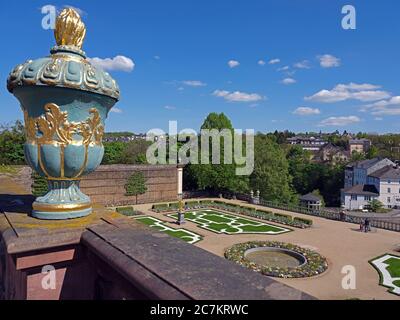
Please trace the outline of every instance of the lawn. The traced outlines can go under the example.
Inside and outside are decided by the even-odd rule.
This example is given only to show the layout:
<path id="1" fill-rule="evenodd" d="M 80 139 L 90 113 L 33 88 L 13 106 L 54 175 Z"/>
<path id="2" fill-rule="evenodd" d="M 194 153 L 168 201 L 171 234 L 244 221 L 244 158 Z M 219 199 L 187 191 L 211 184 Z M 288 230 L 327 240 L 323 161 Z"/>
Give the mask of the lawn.
<path id="1" fill-rule="evenodd" d="M 400 295 L 400 257 L 388 254 L 377 258 L 370 262 L 377 270 L 380 275 L 380 284 L 384 286 L 389 288 L 389 291 L 395 294 Z"/>
<path id="2" fill-rule="evenodd" d="M 171 236 L 178 238 L 187 242 L 191 244 L 193 244 L 203 239 L 200 235 L 185 229 L 175 229 L 170 227 L 166 225 L 166 223 L 156 218 L 148 216 L 141 216 L 143 217 L 138 217 L 134 219 L 149 226 L 152 228 L 156 229 L 161 232 L 163 232 Z"/>
<path id="3" fill-rule="evenodd" d="M 400 278 L 400 259 L 398 258 L 391 258 L 385 261 L 386 264 L 388 264 L 387 270 L 393 278 Z"/>
<path id="4" fill-rule="evenodd" d="M 195 223 L 200 227 L 217 233 L 234 234 L 252 233 L 263 234 L 279 234 L 291 231 L 292 230 L 265 223 L 250 219 L 244 218 L 234 215 L 225 213 L 215 210 L 198 210 L 200 211 L 185 212 L 185 219 Z M 177 218 L 177 214 L 171 214 L 170 217 Z"/>

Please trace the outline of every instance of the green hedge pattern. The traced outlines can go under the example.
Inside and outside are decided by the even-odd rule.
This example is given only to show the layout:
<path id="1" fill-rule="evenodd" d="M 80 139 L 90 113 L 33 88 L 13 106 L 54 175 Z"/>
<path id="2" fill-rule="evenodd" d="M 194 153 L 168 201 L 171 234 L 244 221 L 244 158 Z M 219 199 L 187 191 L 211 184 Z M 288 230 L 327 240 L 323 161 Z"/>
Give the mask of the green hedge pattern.
<path id="1" fill-rule="evenodd" d="M 216 201 L 208 200 L 202 200 L 200 201 L 189 201 L 185 202 L 185 206 L 186 210 L 210 208 L 218 209 L 234 213 L 245 215 L 251 217 L 273 222 L 279 223 L 281 224 L 299 228 L 307 228 L 313 225 L 313 221 L 309 219 L 297 217 L 293 217 L 289 215 L 285 214 L 278 213 L 274 213 L 270 211 L 261 210 L 250 207 L 237 205 L 217 200 Z M 159 213 L 165 212 L 169 212 L 177 210 L 179 206 L 178 202 L 173 202 L 175 203 L 158 204 L 153 205 L 152 210 Z"/>

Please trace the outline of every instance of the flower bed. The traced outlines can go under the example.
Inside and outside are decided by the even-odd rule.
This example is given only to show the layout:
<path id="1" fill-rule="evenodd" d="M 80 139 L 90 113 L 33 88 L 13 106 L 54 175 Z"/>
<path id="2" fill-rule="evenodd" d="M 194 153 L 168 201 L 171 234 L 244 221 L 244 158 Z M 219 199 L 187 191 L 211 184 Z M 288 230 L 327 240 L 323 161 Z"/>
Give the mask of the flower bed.
<path id="1" fill-rule="evenodd" d="M 274 213 L 270 211 L 258 210 L 254 208 L 232 204 L 216 200 L 217 201 L 207 200 L 203 200 L 199 201 L 187 201 L 185 204 L 185 210 L 204 209 L 208 209 L 206 208 L 223 210 L 229 212 L 245 215 L 251 217 L 260 219 L 298 228 L 308 228 L 312 225 L 313 221 L 309 219 L 293 217 L 289 215 L 285 214 Z M 153 205 L 152 210 L 159 213 L 167 212 L 171 212 L 177 210 L 177 203 L 170 203 L 168 204 L 159 204 Z"/>
<path id="2" fill-rule="evenodd" d="M 284 278 L 298 278 L 311 277 L 323 273 L 328 267 L 326 259 L 315 251 L 307 249 L 288 243 L 265 241 L 253 241 L 249 242 L 237 244 L 226 250 L 225 255 L 227 259 L 235 262 L 243 266 L 268 276 Z M 307 261 L 305 264 L 295 268 L 282 268 L 263 265 L 259 265 L 245 258 L 245 252 L 250 249 L 258 248 L 262 248 L 265 247 L 280 248 L 295 252 L 305 257 Z"/>

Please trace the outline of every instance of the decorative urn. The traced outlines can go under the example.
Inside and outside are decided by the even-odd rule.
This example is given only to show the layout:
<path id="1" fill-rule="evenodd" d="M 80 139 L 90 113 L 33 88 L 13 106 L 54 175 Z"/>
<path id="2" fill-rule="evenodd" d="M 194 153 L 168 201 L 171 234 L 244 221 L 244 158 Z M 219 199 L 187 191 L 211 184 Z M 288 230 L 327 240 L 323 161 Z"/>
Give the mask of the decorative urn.
<path id="1" fill-rule="evenodd" d="M 8 77 L 7 88 L 19 101 L 24 114 L 26 141 L 24 148 L 26 162 L 39 174 L 48 180 L 48 193 L 42 197 L 38 197 L 33 204 L 32 216 L 41 219 L 56 220 L 82 217 L 91 213 L 92 209 L 90 198 L 79 189 L 81 177 L 93 171 L 100 165 L 104 152 L 102 138 L 104 131 L 104 122 L 110 110 L 119 99 L 119 89 L 115 80 L 107 73 L 92 66 L 81 49 L 86 32 L 86 28 L 79 15 L 74 9 L 68 8 L 62 11 L 57 18 L 54 32 L 57 45 L 50 50 L 51 55 L 47 57 L 28 61 L 15 67 Z"/>

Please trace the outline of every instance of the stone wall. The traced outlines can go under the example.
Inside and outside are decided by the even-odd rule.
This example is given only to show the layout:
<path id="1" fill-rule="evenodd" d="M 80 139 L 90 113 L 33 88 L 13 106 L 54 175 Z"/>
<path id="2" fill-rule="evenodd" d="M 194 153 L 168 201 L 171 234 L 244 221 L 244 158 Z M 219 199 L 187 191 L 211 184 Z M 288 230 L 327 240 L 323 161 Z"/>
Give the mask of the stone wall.
<path id="1" fill-rule="evenodd" d="M 99 167 L 96 171 L 87 176 L 85 176 L 81 182 L 81 190 L 86 194 L 90 196 L 93 203 L 98 203 L 109 206 L 112 205 L 122 205 L 135 204 L 136 196 L 125 196 L 125 192 L 124 185 L 131 174 L 138 171 L 142 171 L 146 180 L 147 192 L 138 196 L 138 203 L 144 203 L 168 201 L 173 201 L 177 200 L 177 192 L 178 184 L 177 167 L 174 165 L 104 165 Z"/>

